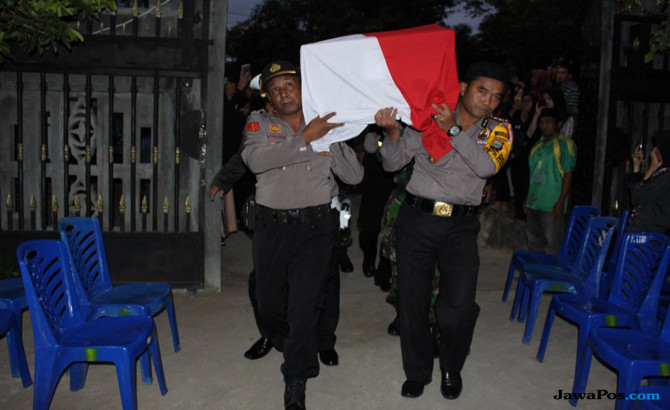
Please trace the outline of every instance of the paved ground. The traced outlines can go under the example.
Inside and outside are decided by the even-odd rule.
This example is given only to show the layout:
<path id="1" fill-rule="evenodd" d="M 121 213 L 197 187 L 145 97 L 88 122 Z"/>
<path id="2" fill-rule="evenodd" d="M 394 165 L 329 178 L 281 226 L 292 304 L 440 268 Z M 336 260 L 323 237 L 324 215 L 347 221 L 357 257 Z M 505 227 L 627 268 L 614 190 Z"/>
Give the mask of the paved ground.
<path id="1" fill-rule="evenodd" d="M 477 297 L 481 310 L 470 355 L 463 372 L 465 390 L 457 401 L 445 401 L 439 391 L 439 367 L 436 363 L 432 382 L 418 400 L 401 397 L 400 391 L 404 378 L 400 357 L 399 338 L 387 335 L 386 328 L 395 315 L 392 307 L 385 303 L 385 294 L 361 273 L 362 255 L 355 242 L 349 253 L 357 269 L 352 273 L 342 274 L 341 319 L 337 334 L 340 365 L 336 367 L 322 367 L 318 378 L 310 380 L 307 385 L 307 407 L 315 409 L 570 409 L 568 401 L 553 399 L 559 390 L 571 390 L 577 332 L 575 327 L 560 319 L 555 321 L 545 363 L 536 362 L 535 356 L 549 299 L 546 295 L 531 344 L 521 344 L 523 325 L 508 319 L 513 293 L 507 303 L 500 302 L 511 251 L 487 247 L 479 248 L 482 262 Z M 138 408 L 143 409 L 282 409 L 283 383 L 279 368 L 283 357 L 276 351 L 257 361 L 249 361 L 241 355 L 258 337 L 247 295 L 246 280 L 251 267 L 250 241 L 242 232 L 232 235 L 223 251 L 223 287 L 220 293 L 200 291 L 194 296 L 181 291 L 174 294 L 183 351 L 174 354 L 167 317 L 164 312 L 156 318 L 168 388 L 167 396 L 161 396 L 156 383 L 148 386 L 138 383 Z M 120 400 L 114 367 L 110 365 L 90 366 L 86 386 L 78 392 L 70 392 L 68 376 L 62 377 L 51 405 L 51 409 L 119 409 Z M 24 390 L 19 380 L 10 378 L 5 338 L 0 343 L 0 403 L 0 409 L 29 409 L 32 405 L 32 386 Z M 594 360 L 587 390 L 593 393 L 601 389 L 616 392 L 616 373 Z M 34 361 L 32 329 L 27 311 L 24 316 L 24 342 L 31 370 Z M 615 402 L 607 400 L 586 400 L 579 403 L 579 409 L 611 409 Z"/>

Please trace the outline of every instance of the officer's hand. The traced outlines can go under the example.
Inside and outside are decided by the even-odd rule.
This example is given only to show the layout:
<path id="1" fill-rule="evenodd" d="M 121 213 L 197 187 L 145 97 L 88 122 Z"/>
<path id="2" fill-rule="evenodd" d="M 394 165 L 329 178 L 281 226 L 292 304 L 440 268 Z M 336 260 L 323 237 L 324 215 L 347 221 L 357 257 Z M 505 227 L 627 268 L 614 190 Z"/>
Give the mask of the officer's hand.
<path id="1" fill-rule="evenodd" d="M 452 112 L 446 103 L 442 103 L 440 107 L 434 103 L 430 104 L 437 112 L 434 118 L 438 126 L 445 131 L 447 131 L 453 126 L 458 125 Z"/>
<path id="2" fill-rule="evenodd" d="M 344 125 L 344 123 L 329 123 L 328 120 L 337 114 L 333 112 L 328 114 L 323 117 L 318 116 L 311 121 L 305 128 L 302 133 L 304 139 L 307 144 L 319 139 L 325 135 L 331 130 Z"/>
<path id="3" fill-rule="evenodd" d="M 209 192 L 210 201 L 213 201 L 218 191 L 220 197 L 223 198 L 224 194 L 223 190 L 222 190 L 218 187 L 214 185 L 210 185 Z"/>
<path id="4" fill-rule="evenodd" d="M 395 141 L 400 137 L 400 123 L 396 120 L 397 112 L 398 112 L 397 108 L 391 107 L 387 107 L 379 110 L 375 115 L 375 123 L 386 131 L 386 135 L 390 140 Z"/>

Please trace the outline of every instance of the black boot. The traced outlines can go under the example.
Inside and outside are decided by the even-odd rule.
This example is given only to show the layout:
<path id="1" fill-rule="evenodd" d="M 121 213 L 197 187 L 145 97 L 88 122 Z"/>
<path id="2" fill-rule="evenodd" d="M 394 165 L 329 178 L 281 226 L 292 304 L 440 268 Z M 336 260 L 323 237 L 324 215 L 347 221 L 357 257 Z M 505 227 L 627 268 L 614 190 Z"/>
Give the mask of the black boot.
<path id="1" fill-rule="evenodd" d="M 340 248 L 340 259 L 339 263 L 340 265 L 340 269 L 342 272 L 349 273 L 353 271 L 354 267 L 347 253 L 347 249 L 347 247 Z"/>
<path id="2" fill-rule="evenodd" d="M 305 398 L 306 380 L 302 379 L 289 379 L 285 381 L 285 391 L 284 395 L 285 409 L 288 410 L 305 410 Z"/>

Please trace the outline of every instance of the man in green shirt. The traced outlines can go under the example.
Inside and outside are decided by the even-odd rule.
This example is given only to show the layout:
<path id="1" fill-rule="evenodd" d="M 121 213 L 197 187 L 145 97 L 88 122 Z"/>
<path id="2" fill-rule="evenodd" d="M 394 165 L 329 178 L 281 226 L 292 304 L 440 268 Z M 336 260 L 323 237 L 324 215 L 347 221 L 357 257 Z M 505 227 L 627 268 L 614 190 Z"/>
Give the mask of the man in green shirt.
<path id="1" fill-rule="evenodd" d="M 563 239 L 565 228 L 565 216 L 567 212 L 567 199 L 571 189 L 576 161 L 576 147 L 573 140 L 565 137 L 559 133 L 562 124 L 555 109 L 549 108 L 543 108 L 539 118 L 539 127 L 542 133 L 542 137 L 532 148 L 529 156 L 530 178 L 530 183 L 528 195 L 523 207 L 527 215 L 527 243 L 529 250 L 538 251 L 556 255 L 559 251 Z"/>

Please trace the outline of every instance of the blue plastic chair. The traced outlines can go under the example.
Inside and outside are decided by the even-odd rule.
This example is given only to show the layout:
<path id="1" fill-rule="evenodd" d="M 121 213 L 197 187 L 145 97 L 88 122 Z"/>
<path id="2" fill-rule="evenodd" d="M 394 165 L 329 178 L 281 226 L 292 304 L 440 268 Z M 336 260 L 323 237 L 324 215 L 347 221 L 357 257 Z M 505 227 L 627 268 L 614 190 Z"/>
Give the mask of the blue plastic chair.
<path id="1" fill-rule="evenodd" d="M 647 301 L 651 284 L 656 276 L 665 251 L 670 242 L 670 237 L 656 233 L 632 233 L 623 236 L 621 250 L 615 251 L 619 256 L 616 266 L 612 289 L 607 299 L 603 299 L 596 295 L 554 294 L 547 315 L 540 345 L 538 349 L 537 360 L 542 362 L 544 357 L 553 321 L 556 314 L 578 326 L 577 363 L 584 353 L 587 339 L 591 329 L 602 327 L 655 328 L 655 306 L 651 306 Z"/>
<path id="2" fill-rule="evenodd" d="M 61 238 L 65 243 L 76 272 L 81 280 L 75 281 L 81 299 L 80 303 L 89 306 L 87 317 L 141 315 L 152 317 L 166 309 L 172 333 L 174 351 L 177 352 L 181 349 L 171 286 L 165 283 L 136 283 L 112 286 L 100 226 L 97 219 L 84 217 L 68 217 L 60 220 L 58 224 Z"/>
<path id="3" fill-rule="evenodd" d="M 32 385 L 29 369 L 26 362 L 22 339 L 22 319 L 23 311 L 28 308 L 27 301 L 23 287 L 22 279 L 18 277 L 8 279 L 0 280 L 0 308 L 8 309 L 14 317 L 14 321 L 16 324 L 16 332 L 19 336 L 19 344 L 12 343 L 8 336 L 8 346 L 10 362 L 10 366 L 12 377 L 21 377 L 24 388 Z"/>
<path id="4" fill-rule="evenodd" d="M 155 327 L 152 319 L 144 316 L 104 317 L 87 321 L 78 303 L 69 259 L 64 243 L 54 240 L 36 240 L 22 243 L 16 250 L 33 325 L 35 349 L 35 380 L 33 396 L 33 410 L 48 409 L 60 376 L 67 368 L 71 367 L 70 390 L 83 389 L 88 363 L 107 362 L 115 364 L 123 409 L 135 409 L 137 405 L 136 378 L 136 362 L 141 355 L 147 362 L 150 354 L 154 365 L 161 392 L 164 396 L 167 392 Z"/>
<path id="5" fill-rule="evenodd" d="M 537 264 L 554 265 L 558 263 L 564 263 L 568 264 L 574 261 L 579 251 L 579 245 L 585 232 L 588 220 L 592 217 L 600 216 L 600 210 L 593 206 L 582 205 L 573 207 L 568 223 L 563 241 L 558 255 L 553 255 L 540 252 L 525 250 L 514 250 L 508 271 L 508 274 L 502 298 L 503 303 L 507 300 L 511 285 L 513 281 L 516 270 L 523 270 L 524 265 L 533 264 Z"/>
<path id="6" fill-rule="evenodd" d="M 576 376 L 573 385 L 572 393 L 584 392 L 587 384 L 591 361 L 594 354 L 607 364 L 618 372 L 617 392 L 625 397 L 639 389 L 643 378 L 649 378 L 660 377 L 670 381 L 670 315 L 667 315 L 660 333 L 656 333 L 656 326 L 644 326 L 637 330 L 621 328 L 596 328 L 591 331 L 588 337 L 584 356 L 581 361 L 577 363 Z M 670 245 L 666 250 L 659 268 L 659 272 L 650 286 L 649 294 L 646 301 L 652 308 L 652 317 L 656 314 L 654 310 L 658 301 L 661 284 L 668 269 L 668 264 L 670 260 Z M 617 399 L 615 409 L 621 410 L 630 408 L 632 400 Z M 574 407 L 577 403 L 577 398 L 570 401 Z"/>
<path id="7" fill-rule="evenodd" d="M 7 340 L 10 359 L 10 366 L 13 377 L 21 377 L 23 386 L 26 387 L 32 385 L 32 382 L 23 346 L 21 327 L 19 326 L 13 313 L 10 309 L 0 308 L 0 338 L 7 333 Z M 16 368 L 17 375 L 13 374 Z"/>
<path id="8" fill-rule="evenodd" d="M 613 230 L 617 222 L 616 218 L 608 217 L 595 217 L 588 220 L 586 232 L 580 244 L 580 250 L 574 262 L 570 263 L 562 262 L 553 265 L 537 264 L 525 265 L 521 274 L 515 297 L 510 320 L 514 320 L 518 309 L 518 320 L 522 322 L 526 320 L 523 343 L 527 345 L 530 341 L 537 316 L 542 294 L 546 291 L 560 293 L 597 292 L 598 286 L 598 276 L 602 268 L 611 239 Z"/>
<path id="9" fill-rule="evenodd" d="M 599 289 L 599 294 L 600 298 L 606 299 L 610 292 L 612 285 L 612 281 L 614 276 L 619 254 L 624 237 L 628 229 L 630 222 L 630 211 L 624 209 L 619 219 L 619 223 L 616 228 L 614 234 L 614 245 L 609 259 L 606 260 L 601 275 Z"/>
<path id="10" fill-rule="evenodd" d="M 636 392 L 639 395 L 635 397 L 638 399 L 640 394 L 645 394 L 642 398 L 635 400 L 631 403 L 631 410 L 670 410 L 670 385 L 666 386 L 656 386 L 653 385 L 649 386 L 639 386 Z"/>

